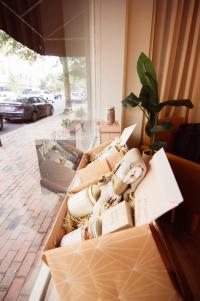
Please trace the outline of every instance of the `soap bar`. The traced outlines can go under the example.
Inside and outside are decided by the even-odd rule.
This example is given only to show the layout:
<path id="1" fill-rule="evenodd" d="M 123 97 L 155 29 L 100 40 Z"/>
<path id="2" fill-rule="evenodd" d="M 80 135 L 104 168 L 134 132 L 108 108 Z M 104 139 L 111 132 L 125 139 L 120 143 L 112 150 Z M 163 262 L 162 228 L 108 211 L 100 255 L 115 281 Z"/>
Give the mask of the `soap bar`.
<path id="1" fill-rule="evenodd" d="M 128 202 L 124 201 L 103 212 L 101 216 L 102 222 L 102 235 L 125 229 L 132 227 L 133 227 L 133 223 L 132 210 Z"/>

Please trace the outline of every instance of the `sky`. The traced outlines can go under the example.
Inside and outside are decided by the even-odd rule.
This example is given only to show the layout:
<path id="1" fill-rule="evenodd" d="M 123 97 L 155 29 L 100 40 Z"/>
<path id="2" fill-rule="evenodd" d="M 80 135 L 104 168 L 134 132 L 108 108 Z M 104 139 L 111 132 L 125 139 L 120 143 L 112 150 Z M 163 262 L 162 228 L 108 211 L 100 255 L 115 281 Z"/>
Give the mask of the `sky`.
<path id="1" fill-rule="evenodd" d="M 0 85 L 6 85 L 8 80 L 8 78 L 10 73 L 17 74 L 20 76 L 27 85 L 38 86 L 40 82 L 40 80 L 45 78 L 46 77 L 48 73 L 59 74 L 63 73 L 62 72 L 62 68 L 58 58 L 53 56 L 41 56 L 41 58 L 35 62 L 31 64 L 26 61 L 23 60 L 18 57 L 13 55 L 11 56 L 0 55 Z"/>

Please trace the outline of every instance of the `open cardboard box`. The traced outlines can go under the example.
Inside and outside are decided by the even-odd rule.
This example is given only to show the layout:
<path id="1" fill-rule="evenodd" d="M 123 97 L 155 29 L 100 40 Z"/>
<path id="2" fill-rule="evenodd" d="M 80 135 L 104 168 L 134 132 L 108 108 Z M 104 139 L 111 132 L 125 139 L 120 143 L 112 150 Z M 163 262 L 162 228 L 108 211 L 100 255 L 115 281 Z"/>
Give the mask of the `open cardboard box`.
<path id="1" fill-rule="evenodd" d="M 82 158 L 78 167 L 77 172 L 68 190 L 70 193 L 74 193 L 78 192 L 86 187 L 95 183 L 104 175 L 109 172 L 112 171 L 116 164 L 123 158 L 124 154 L 120 151 L 110 155 L 100 160 L 93 165 L 89 166 L 88 165 L 95 156 L 105 149 L 112 141 L 107 142 L 102 144 L 83 154 Z M 52 249 L 58 247 L 61 240 L 65 233 L 63 226 L 64 219 L 67 213 L 67 204 L 66 206 L 67 198 L 67 194 L 64 200 L 58 213 L 57 218 L 53 226 L 50 234 L 44 247 L 43 252 L 47 250 Z M 133 132 L 137 124 L 132 125 L 132 126 L 125 128 L 121 136 L 121 145 L 124 146 Z M 42 259 L 47 265 L 46 257 L 42 254 Z M 83 180 L 80 181 L 80 175 Z M 84 180 L 85 176 L 85 182 Z"/>
<path id="2" fill-rule="evenodd" d="M 67 212 L 67 196 L 63 203 L 52 231 L 44 249 L 43 260 L 48 264 L 51 271 L 55 287 L 61 300 L 65 300 L 69 301 L 74 299 L 82 301 L 91 300 L 102 300 L 109 301 L 123 300 L 130 301 L 139 299 L 144 300 L 181 300 L 172 283 L 169 276 L 153 237 L 148 224 L 183 201 L 181 194 L 166 156 L 162 149 L 154 155 L 149 164 L 148 171 L 144 179 L 138 186 L 135 192 L 135 227 L 99 237 L 95 239 L 89 240 L 67 247 L 61 248 L 57 248 L 62 237 L 65 233 L 62 225 Z"/>
<path id="3" fill-rule="evenodd" d="M 56 219 L 52 228 L 52 230 L 47 240 L 43 250 L 43 253 L 48 250 L 53 249 L 59 247 L 60 242 L 62 238 L 66 233 L 64 227 L 63 229 L 64 218 L 66 217 L 67 213 L 67 205 L 68 193 L 67 193 L 60 208 Z M 105 163 L 105 160 L 102 160 L 95 164 L 95 168 L 96 172 L 91 179 L 91 177 L 92 173 L 90 169 L 85 171 L 88 173 L 87 180 L 83 183 L 82 184 L 77 186 L 76 182 L 77 183 L 79 183 L 78 175 L 76 174 L 72 182 L 72 183 L 68 189 L 69 194 L 75 193 L 80 191 L 86 187 L 95 183 L 104 175 L 111 170 L 107 168 L 107 163 Z M 81 165 L 78 169 L 80 170 L 82 165 L 89 163 L 86 159 L 90 152 L 83 154 L 83 160 L 81 160 Z M 95 148 L 94 151 L 98 150 L 99 151 L 103 150 L 109 143 L 101 145 L 101 147 Z M 42 259 L 47 265 L 47 261 L 44 254 L 42 255 Z M 119 162 L 121 160 L 120 159 L 115 161 L 115 164 Z M 112 161 L 113 157 L 111 156 L 109 160 Z M 88 182 L 88 177 L 90 177 L 90 179 Z M 114 162 L 111 163 L 114 164 Z"/>
<path id="4" fill-rule="evenodd" d="M 124 155 L 123 151 L 114 147 L 112 148 L 112 152 L 107 155 L 104 155 L 101 159 L 101 156 L 98 160 L 94 160 L 97 155 L 98 155 L 110 145 L 114 141 L 109 141 L 104 143 L 97 147 L 85 153 L 84 154 L 77 170 L 77 176 L 74 182 L 73 188 L 70 191 L 75 193 L 88 186 L 96 182 L 104 175 L 112 171 L 118 162 L 122 159 Z M 128 127 L 124 129 L 120 137 L 119 138 L 121 148 L 127 148 L 126 144 L 136 128 L 136 124 Z"/>

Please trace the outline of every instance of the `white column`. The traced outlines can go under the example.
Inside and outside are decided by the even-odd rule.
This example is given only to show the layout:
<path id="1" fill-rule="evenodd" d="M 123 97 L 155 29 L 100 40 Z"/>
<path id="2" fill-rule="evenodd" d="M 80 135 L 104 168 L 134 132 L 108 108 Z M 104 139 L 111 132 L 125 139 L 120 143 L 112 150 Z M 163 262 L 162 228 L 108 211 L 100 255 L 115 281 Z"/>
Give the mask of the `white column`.
<path id="1" fill-rule="evenodd" d="M 93 84 L 95 88 L 95 93 L 93 94 L 95 98 L 95 106 L 94 110 L 95 118 L 103 120 L 105 117 L 105 112 L 106 106 L 115 106 L 116 114 L 116 120 L 121 121 L 121 112 L 122 110 L 121 101 L 123 97 L 124 85 L 124 68 L 125 50 L 126 4 L 126 0 L 94 0 L 93 5 L 94 3 L 94 48 L 93 52 L 94 56 L 94 69 Z"/>

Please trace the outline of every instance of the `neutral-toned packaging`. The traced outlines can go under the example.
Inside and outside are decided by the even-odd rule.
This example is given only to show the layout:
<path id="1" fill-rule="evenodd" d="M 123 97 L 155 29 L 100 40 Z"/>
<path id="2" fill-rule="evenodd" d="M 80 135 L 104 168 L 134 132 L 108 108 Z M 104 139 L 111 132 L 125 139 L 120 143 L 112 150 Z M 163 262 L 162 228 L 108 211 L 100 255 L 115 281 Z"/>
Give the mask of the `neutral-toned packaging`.
<path id="1" fill-rule="evenodd" d="M 106 210 L 105 210 L 101 216 L 102 224 L 102 235 L 103 235 L 121 230 L 126 229 L 133 227 L 133 214 L 132 209 L 129 203 L 125 201 L 124 201 Z"/>
<path id="2" fill-rule="evenodd" d="M 67 234 L 62 238 L 61 243 L 60 242 L 61 247 L 64 247 L 69 246 L 73 244 L 82 242 L 83 238 L 83 233 L 82 228 L 79 228 Z"/>
<path id="3" fill-rule="evenodd" d="M 146 175 L 142 181 L 138 186 L 134 194 L 134 221 L 135 227 L 144 225 L 150 223 L 163 214 L 179 205 L 183 200 L 183 199 L 174 176 L 166 156 L 163 150 L 159 150 L 153 157 L 149 164 L 149 167 Z M 59 246 L 61 239 L 66 233 L 65 229 L 63 228 L 64 220 L 67 214 L 67 201 L 70 194 L 67 194 L 63 202 L 56 219 L 51 232 L 47 241 L 44 248 L 43 253 L 48 250 L 54 249 Z M 46 263 L 45 255 L 43 254 L 42 258 Z M 77 187 L 77 192 L 82 190 L 80 185 L 79 190 Z"/>
<path id="4" fill-rule="evenodd" d="M 99 300 L 110 301 L 120 300 L 125 301 L 141 300 L 148 301 L 182 301 L 180 296 L 173 285 L 162 259 L 148 225 L 134 228 L 117 232 L 70 246 L 46 252 L 46 255 L 52 275 L 53 283 L 57 291 L 60 301 L 71 301 L 75 300 L 80 301 L 95 301 Z"/>
<path id="5" fill-rule="evenodd" d="M 82 189 L 98 181 L 101 177 L 110 172 L 111 172 L 116 165 L 123 157 L 125 153 L 121 149 L 127 149 L 126 144 L 129 138 L 134 131 L 136 126 L 136 124 L 133 125 L 128 127 L 124 129 L 119 139 L 119 150 L 115 146 L 115 142 L 111 141 L 103 144 L 91 150 L 84 154 L 77 170 L 76 178 L 75 178 L 73 187 L 69 191 L 73 193 L 78 192 L 80 187 Z"/>
<path id="6" fill-rule="evenodd" d="M 63 222 L 67 212 L 66 198 L 60 211 L 55 224 L 46 245 L 43 260 L 48 263 L 56 289 L 61 300 L 71 301 L 75 298 L 79 301 L 91 300 L 95 300 L 115 301 L 119 299 L 126 301 L 138 299 L 152 301 L 169 300 L 176 301 L 181 299 L 173 285 L 167 272 L 166 267 L 162 259 L 151 232 L 148 224 L 183 201 L 182 197 L 164 151 L 160 150 L 154 156 L 150 162 L 146 176 L 136 189 L 134 202 L 135 206 L 135 227 L 101 236 L 97 238 L 85 241 L 63 248 L 57 248 L 65 232 L 63 229 Z"/>

